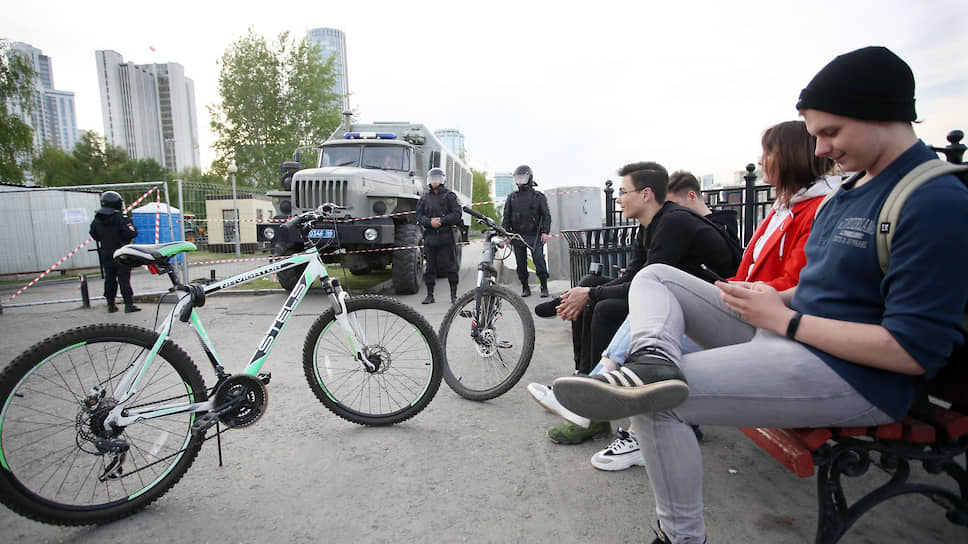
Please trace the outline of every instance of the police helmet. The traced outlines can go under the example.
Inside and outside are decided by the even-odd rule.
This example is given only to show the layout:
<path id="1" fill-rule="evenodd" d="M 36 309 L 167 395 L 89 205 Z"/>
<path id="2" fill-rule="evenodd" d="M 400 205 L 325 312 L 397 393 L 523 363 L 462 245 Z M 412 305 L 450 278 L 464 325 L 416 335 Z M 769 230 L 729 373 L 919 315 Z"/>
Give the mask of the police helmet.
<path id="1" fill-rule="evenodd" d="M 531 184 L 535 184 L 533 180 L 533 173 L 531 168 L 526 165 L 521 165 L 514 170 L 513 175 L 514 180 L 517 185 Z"/>
<path id="2" fill-rule="evenodd" d="M 441 186 L 446 182 L 446 176 L 444 170 L 438 167 L 436 167 L 429 170 L 427 175 L 427 179 L 428 185 L 435 177 Z"/>
<path id="3" fill-rule="evenodd" d="M 121 195 L 114 191 L 107 191 L 101 194 L 100 201 L 102 208 L 109 208 L 121 211 L 123 207 L 123 200 Z"/>

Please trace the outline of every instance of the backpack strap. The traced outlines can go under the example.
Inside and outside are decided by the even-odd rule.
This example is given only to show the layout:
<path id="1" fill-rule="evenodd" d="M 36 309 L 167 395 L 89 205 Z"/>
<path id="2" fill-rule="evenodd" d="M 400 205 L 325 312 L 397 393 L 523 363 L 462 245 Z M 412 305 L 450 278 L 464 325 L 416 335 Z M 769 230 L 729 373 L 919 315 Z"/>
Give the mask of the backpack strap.
<path id="1" fill-rule="evenodd" d="M 887 274 L 889 268 L 890 250 L 893 233 L 903 207 L 911 193 L 927 182 L 947 174 L 956 174 L 960 172 L 968 172 L 968 165 L 959 165 L 948 163 L 940 159 L 933 159 L 919 165 L 905 175 L 890 192 L 880 211 L 876 236 L 876 244 L 879 263 L 883 273 Z"/>

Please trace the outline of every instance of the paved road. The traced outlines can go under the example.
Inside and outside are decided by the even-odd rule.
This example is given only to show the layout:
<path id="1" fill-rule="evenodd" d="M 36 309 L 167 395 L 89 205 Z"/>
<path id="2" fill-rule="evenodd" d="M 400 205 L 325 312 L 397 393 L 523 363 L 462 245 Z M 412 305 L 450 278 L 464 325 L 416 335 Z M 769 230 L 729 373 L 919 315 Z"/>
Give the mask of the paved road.
<path id="1" fill-rule="evenodd" d="M 533 402 L 523 387 L 530 381 L 547 383 L 572 369 L 569 329 L 558 320 L 536 319 L 538 335 L 535 358 L 520 385 L 498 399 L 482 403 L 463 400 L 444 385 L 428 408 L 410 421 L 388 428 L 365 428 L 343 421 L 324 408 L 307 388 L 300 364 L 303 335 L 325 302 L 315 289 L 283 332 L 265 369 L 272 372 L 268 413 L 254 426 L 223 434 L 224 466 L 219 467 L 215 442 L 207 443 L 184 479 L 148 509 L 128 519 L 95 528 L 63 528 L 34 523 L 0 507 L 0 533 L 4 542 L 418 542 L 651 542 L 654 506 L 648 478 L 641 466 L 620 473 L 597 472 L 587 460 L 610 439 L 573 446 L 556 446 L 545 437 L 546 428 L 560 422 Z M 704 458 L 706 513 L 710 542 L 759 542 L 798 543 L 812 541 L 815 524 L 815 479 L 796 479 L 733 428 L 705 428 Z M 222 359 L 240 369 L 283 301 L 281 293 L 261 296 L 215 296 L 204 307 L 203 316 Z M 917 497 L 898 499 L 866 516 L 843 542 L 966 542 L 968 531 L 947 524 L 941 508 Z M 153 326 L 154 305 L 137 314 L 106 314 L 102 303 L 87 311 L 69 304 L 7 309 L 0 317 L 0 361 L 6 361 L 42 338 L 69 327 L 103 321 L 121 321 Z M 447 308 L 442 296 L 435 305 L 420 306 L 421 294 L 400 298 L 421 311 L 436 328 Z M 188 330 L 181 327 L 174 337 L 202 366 L 206 362 Z M 465 251 L 461 289 L 471 288 L 476 252 Z M 553 281 L 551 290 L 564 291 L 567 282 Z M 530 307 L 542 300 L 532 296 Z"/>

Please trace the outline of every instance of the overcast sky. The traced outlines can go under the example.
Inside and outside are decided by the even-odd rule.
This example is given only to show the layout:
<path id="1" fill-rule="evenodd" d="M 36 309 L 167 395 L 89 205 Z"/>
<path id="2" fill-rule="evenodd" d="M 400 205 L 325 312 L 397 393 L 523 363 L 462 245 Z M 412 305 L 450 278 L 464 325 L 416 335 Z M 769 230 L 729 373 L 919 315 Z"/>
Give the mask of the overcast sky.
<path id="1" fill-rule="evenodd" d="M 434 130 L 453 127 L 464 133 L 470 164 L 491 174 L 528 163 L 541 187 L 602 184 L 624 163 L 653 159 L 669 168 L 724 175 L 758 159 L 760 133 L 771 124 L 796 118 L 794 106 L 799 93 L 813 75 L 836 55 L 871 44 L 888 46 L 912 66 L 917 82 L 918 133 L 928 144 L 943 145 L 950 129 L 968 130 L 968 4 L 962 0 L 667 1 L 655 2 L 422 1 L 182 1 L 157 2 L 49 0 L 39 3 L 5 0 L 0 21 L 0 38 L 29 43 L 51 57 L 56 89 L 75 92 L 78 127 L 104 133 L 94 51 L 111 48 L 133 63 L 178 62 L 195 84 L 203 169 L 213 160 L 207 105 L 217 102 L 218 59 L 250 26 L 268 38 L 287 30 L 301 38 L 310 27 L 335 27 L 346 32 L 350 102 L 360 121 L 420 121 Z"/>

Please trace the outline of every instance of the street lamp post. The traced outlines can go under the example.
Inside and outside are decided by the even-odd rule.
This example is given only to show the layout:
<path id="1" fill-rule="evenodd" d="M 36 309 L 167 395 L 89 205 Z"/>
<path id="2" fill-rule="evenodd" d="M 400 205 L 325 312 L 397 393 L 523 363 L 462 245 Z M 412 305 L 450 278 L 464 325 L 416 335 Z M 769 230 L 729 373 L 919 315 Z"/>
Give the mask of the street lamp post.
<path id="1" fill-rule="evenodd" d="M 238 170 L 236 163 L 234 161 L 228 165 L 228 171 L 231 175 L 232 188 L 233 204 L 235 228 L 234 233 L 235 252 L 237 258 L 241 258 L 240 245 L 240 231 L 239 214 L 237 205 L 236 184 L 236 174 Z"/>

